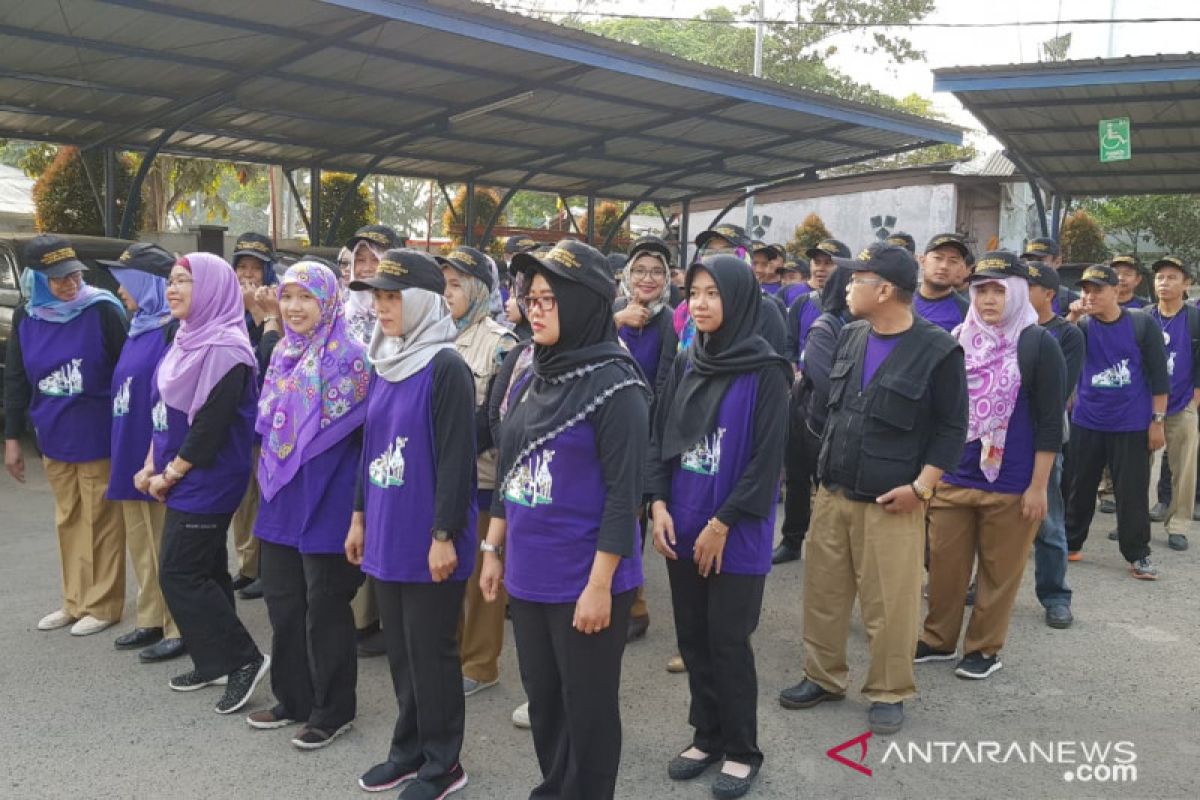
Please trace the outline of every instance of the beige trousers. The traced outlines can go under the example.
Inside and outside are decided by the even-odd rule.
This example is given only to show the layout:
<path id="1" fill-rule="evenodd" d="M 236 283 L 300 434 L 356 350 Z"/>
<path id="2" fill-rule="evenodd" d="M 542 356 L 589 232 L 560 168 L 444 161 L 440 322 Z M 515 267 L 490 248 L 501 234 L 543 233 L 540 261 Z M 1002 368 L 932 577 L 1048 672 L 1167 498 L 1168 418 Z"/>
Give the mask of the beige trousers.
<path id="1" fill-rule="evenodd" d="M 1166 418 L 1165 425 L 1166 451 L 1171 470 L 1172 500 L 1165 518 L 1165 529 L 1167 534 L 1187 534 L 1194 513 L 1197 463 L 1197 449 L 1200 444 L 1200 431 L 1196 406 L 1193 402 L 1181 411 Z"/>
<path id="2" fill-rule="evenodd" d="M 499 678 L 498 661 L 503 645 L 507 596 L 502 584 L 495 601 L 489 603 L 484 599 L 479 586 L 480 573 L 484 559 L 482 553 L 476 553 L 474 570 L 467 582 L 462 613 L 459 620 L 458 635 L 463 676 L 484 683 L 493 682 Z M 490 514 L 479 512 L 478 533 L 480 542 L 485 538 L 490 520 Z"/>
<path id="3" fill-rule="evenodd" d="M 162 534 L 166 508 L 162 503 L 142 501 L 121 501 L 120 505 L 125 527 L 127 548 L 139 586 L 136 606 L 138 627 L 163 629 L 165 638 L 179 638 L 180 634 L 164 601 L 159 580 L 159 570 Z"/>
<path id="4" fill-rule="evenodd" d="M 252 456 L 252 466 L 249 484 L 246 493 L 234 514 L 232 521 L 235 549 L 237 554 L 240 574 L 250 578 L 258 578 L 259 543 L 253 532 L 260 500 L 260 490 L 257 481 L 257 470 L 260 454 L 259 448 L 255 446 Z"/>

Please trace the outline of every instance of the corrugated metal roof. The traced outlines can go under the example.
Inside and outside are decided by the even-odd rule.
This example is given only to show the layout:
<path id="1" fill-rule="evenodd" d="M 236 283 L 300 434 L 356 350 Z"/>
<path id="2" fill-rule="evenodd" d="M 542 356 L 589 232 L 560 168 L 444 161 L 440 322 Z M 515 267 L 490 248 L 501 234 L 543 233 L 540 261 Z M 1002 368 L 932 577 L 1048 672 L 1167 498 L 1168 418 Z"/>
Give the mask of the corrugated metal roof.
<path id="1" fill-rule="evenodd" d="M 1200 55 L 1186 54 L 981 67 L 961 67 L 935 70 L 935 90 L 952 92 L 963 104 L 1004 146 L 1017 167 L 1056 193 L 1069 196 L 1200 192 Z M 1099 121 L 1126 116 L 1130 119 L 1132 158 L 1126 161 L 1099 163 Z"/>
<path id="2" fill-rule="evenodd" d="M 674 201 L 939 142 L 962 141 L 956 127 L 722 71 L 461 0 L 205 0 L 61 0 L 55 3 L 0 0 L 0 135 L 93 146 L 147 149 L 162 136 L 164 153 L 411 176 L 629 199 Z"/>
<path id="3" fill-rule="evenodd" d="M 968 161 L 956 163 L 949 171 L 953 174 L 966 176 L 989 177 L 1010 177 L 1017 174 L 1016 166 L 1005 155 L 1002 151 L 993 151 L 989 153 L 981 154 Z"/>

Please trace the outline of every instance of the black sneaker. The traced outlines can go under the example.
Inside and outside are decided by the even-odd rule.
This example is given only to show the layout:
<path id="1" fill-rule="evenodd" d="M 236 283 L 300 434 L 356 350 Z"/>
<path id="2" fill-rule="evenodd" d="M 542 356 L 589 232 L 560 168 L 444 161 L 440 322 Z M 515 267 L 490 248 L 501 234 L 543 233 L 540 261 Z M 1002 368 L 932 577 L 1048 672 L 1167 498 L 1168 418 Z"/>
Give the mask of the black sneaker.
<path id="1" fill-rule="evenodd" d="M 330 744 L 337 738 L 352 728 L 352 722 L 348 722 L 338 728 L 330 730 L 317 728 L 312 726 L 306 726 L 301 732 L 291 739 L 292 745 L 301 750 L 314 750 L 324 748 Z"/>
<path id="2" fill-rule="evenodd" d="M 234 591 L 238 591 L 244 588 L 253 582 L 255 579 L 251 577 L 243 575 L 239 573 L 231 582 L 231 587 Z"/>
<path id="3" fill-rule="evenodd" d="M 801 559 L 801 552 L 800 548 L 794 548 L 786 543 L 781 543 L 773 550 L 772 557 L 772 564 L 776 565 L 795 561 Z"/>
<path id="4" fill-rule="evenodd" d="M 1116 514 L 1117 508 L 1115 501 L 1110 499 L 1101 499 L 1099 506 L 1100 513 L 1109 514 Z"/>
<path id="5" fill-rule="evenodd" d="M 873 733 L 883 735 L 893 734 L 899 731 L 903 725 L 904 717 L 903 702 L 890 703 L 882 702 L 872 702 L 868 712 L 868 728 Z"/>
<path id="6" fill-rule="evenodd" d="M 1045 622 L 1050 627 L 1058 629 L 1065 629 L 1070 627 L 1073 622 L 1073 615 L 1069 605 L 1062 603 L 1058 603 L 1048 607 L 1045 612 Z"/>
<path id="7" fill-rule="evenodd" d="M 237 591 L 237 595 L 240 599 L 247 600 L 260 599 L 263 595 L 263 590 L 261 580 L 256 578 L 244 587 Z"/>
<path id="8" fill-rule="evenodd" d="M 948 651 L 943 651 L 935 650 L 923 641 L 918 640 L 914 658 L 914 663 L 923 663 L 939 661 L 949 661 L 957 658 L 957 654 L 956 650 Z"/>
<path id="9" fill-rule="evenodd" d="M 460 764 L 456 764 L 449 772 L 442 776 L 431 780 L 416 778 L 403 789 L 399 796 L 400 800 L 441 800 L 465 787 L 468 782 L 467 776 Z"/>
<path id="10" fill-rule="evenodd" d="M 1119 529 L 1113 529 L 1107 536 L 1108 540 L 1113 541 L 1119 541 L 1120 536 L 1119 533 Z"/>
<path id="11" fill-rule="evenodd" d="M 210 679 L 204 679 L 200 677 L 197 671 L 193 669 L 186 673 L 170 678 L 169 687 L 173 690 L 181 692 L 188 692 L 211 686 L 223 686 L 227 684 L 227 676 L 221 676 Z"/>
<path id="12" fill-rule="evenodd" d="M 1130 572 L 1135 579 L 1150 581 L 1158 580 L 1158 572 L 1148 557 L 1145 557 L 1129 564 Z"/>
<path id="13" fill-rule="evenodd" d="M 386 654 L 386 642 L 383 634 L 381 630 L 377 630 L 372 633 L 364 636 L 360 635 L 357 640 L 356 648 L 358 657 L 365 658 L 382 656 Z"/>
<path id="14" fill-rule="evenodd" d="M 802 682 L 781 692 L 779 696 L 779 701 L 781 706 L 788 709 L 806 709 L 826 701 L 842 701 L 846 695 L 828 691 L 812 680 L 805 678 Z"/>
<path id="15" fill-rule="evenodd" d="M 391 761 L 386 761 L 372 767 L 358 779 L 358 784 L 361 789 L 368 792 L 379 792 L 390 791 L 405 782 L 416 779 L 420 765 L 404 766 Z"/>
<path id="16" fill-rule="evenodd" d="M 1001 668 L 1002 664 L 997 655 L 987 656 L 977 651 L 968 654 L 959 662 L 955 669 L 955 674 L 962 678 L 980 680 L 985 679 Z"/>
<path id="17" fill-rule="evenodd" d="M 1168 508 L 1167 504 L 1158 501 L 1149 511 L 1149 517 L 1152 522 L 1161 523 L 1166 519 Z"/>
<path id="18" fill-rule="evenodd" d="M 266 655 L 260 655 L 257 659 L 240 668 L 229 675 L 228 684 L 224 695 L 213 710 L 220 714 L 228 714 L 240 710 L 249 700 L 259 682 L 268 672 L 271 659 Z"/>
<path id="19" fill-rule="evenodd" d="M 1168 547 L 1173 550 L 1178 551 L 1186 551 L 1188 548 L 1188 541 L 1185 535 L 1181 534 L 1168 534 Z"/>

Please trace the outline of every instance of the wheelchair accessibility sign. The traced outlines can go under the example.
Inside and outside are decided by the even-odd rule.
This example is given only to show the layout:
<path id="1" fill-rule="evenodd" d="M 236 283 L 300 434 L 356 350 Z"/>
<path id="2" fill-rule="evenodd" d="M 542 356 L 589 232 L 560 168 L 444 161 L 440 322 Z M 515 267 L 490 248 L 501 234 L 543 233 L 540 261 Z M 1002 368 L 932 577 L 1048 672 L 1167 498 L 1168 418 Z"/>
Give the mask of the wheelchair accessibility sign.
<path id="1" fill-rule="evenodd" d="M 1099 125 L 1099 159 L 1101 163 L 1130 160 L 1131 155 L 1130 123 L 1128 117 L 1100 120 Z"/>

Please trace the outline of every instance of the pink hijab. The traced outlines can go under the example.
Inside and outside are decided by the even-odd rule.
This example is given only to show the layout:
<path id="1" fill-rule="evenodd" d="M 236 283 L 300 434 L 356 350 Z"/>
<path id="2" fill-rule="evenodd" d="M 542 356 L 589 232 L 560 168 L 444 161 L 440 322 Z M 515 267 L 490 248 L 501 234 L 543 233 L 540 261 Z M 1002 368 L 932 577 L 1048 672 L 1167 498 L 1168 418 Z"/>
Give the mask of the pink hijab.
<path id="1" fill-rule="evenodd" d="M 1009 422 L 1015 407 L 1021 384 L 1017 352 L 1018 339 L 1024 329 L 1037 323 L 1037 315 L 1029 301 L 1027 281 L 1015 276 L 1002 279 L 988 279 L 970 283 L 969 291 L 971 303 L 964 321 L 953 333 L 964 350 L 969 400 L 969 417 L 967 441 L 981 440 L 980 464 L 982 472 L 989 482 L 994 482 L 1000 473 Z M 1006 301 L 1001 320 L 994 326 L 983 321 L 974 305 L 978 285 L 989 282 L 1001 283 L 1006 289 Z"/>
<path id="2" fill-rule="evenodd" d="M 242 363 L 255 368 L 256 362 L 245 324 L 242 296 L 236 274 L 225 260 L 209 253 L 190 253 L 178 262 L 190 270 L 193 279 L 192 302 L 187 318 L 182 320 L 171 347 L 160 363 L 157 380 L 160 395 L 166 405 L 186 413 L 190 424 L 199 409 L 206 403 L 213 388 L 234 366 Z"/>

